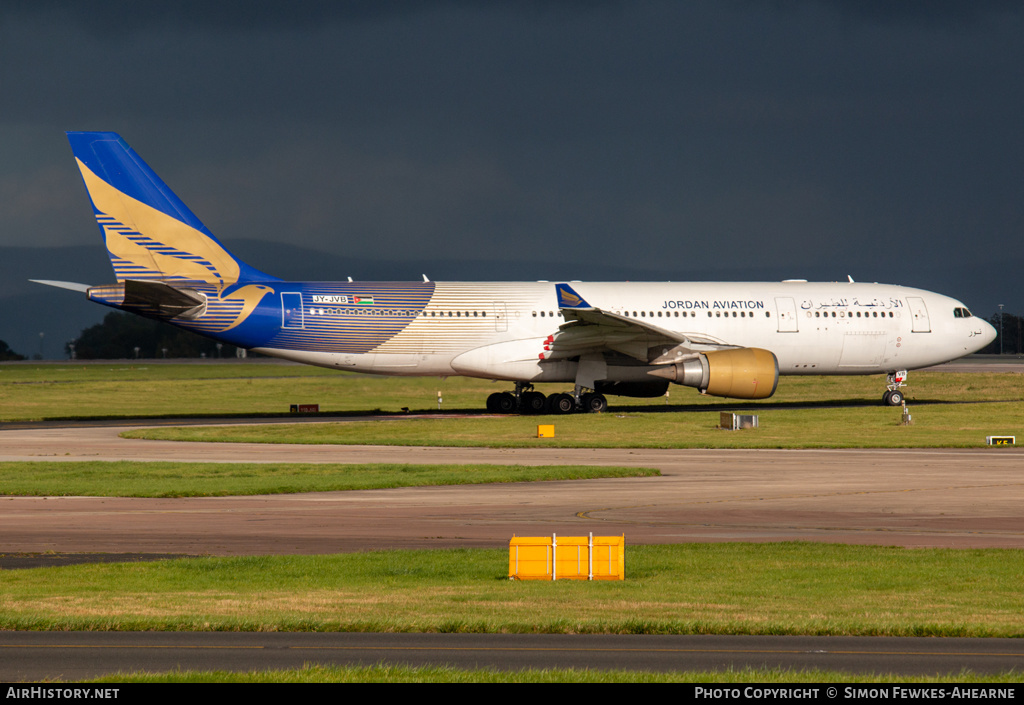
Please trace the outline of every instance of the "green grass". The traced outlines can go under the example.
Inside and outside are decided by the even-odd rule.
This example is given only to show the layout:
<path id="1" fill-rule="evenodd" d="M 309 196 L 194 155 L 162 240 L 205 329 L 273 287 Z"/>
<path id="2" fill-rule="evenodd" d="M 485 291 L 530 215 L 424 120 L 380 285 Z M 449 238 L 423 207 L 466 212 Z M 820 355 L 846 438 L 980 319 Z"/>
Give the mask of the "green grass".
<path id="1" fill-rule="evenodd" d="M 830 683 L 1020 683 L 1020 673 L 1012 671 L 993 674 L 981 674 L 968 671 L 952 674 L 920 676 L 900 676 L 888 674 L 862 674 L 814 669 L 805 670 L 753 668 L 731 669 L 720 671 L 679 671 L 664 673 L 640 671 L 581 669 L 526 669 L 515 671 L 488 669 L 469 670 L 440 666 L 416 667 L 397 665 L 349 666 L 310 665 L 301 669 L 253 671 L 244 673 L 221 671 L 177 671 L 165 673 L 139 673 L 117 674 L 84 682 L 99 683 L 429 683 L 749 683 L 753 684 Z"/>
<path id="2" fill-rule="evenodd" d="M 437 412 L 437 391 L 443 392 L 443 412 L 482 411 L 487 394 L 512 388 L 510 383 L 451 377 L 445 379 L 381 377 L 348 373 L 301 365 L 262 363 L 201 364 L 156 364 L 143 362 L 135 363 L 64 365 L 0 364 L 0 422 L 64 418 L 106 418 L 257 415 L 287 414 L 292 403 L 319 403 L 322 412 L 335 414 L 400 413 L 404 406 L 414 412 Z M 767 410 L 827 406 L 866 407 L 878 415 L 886 411 L 878 406 L 886 383 L 882 375 L 863 377 L 782 377 L 776 395 L 769 400 L 742 403 L 744 408 Z M 1011 373 L 970 373 L 912 372 L 906 390 L 910 406 L 941 403 L 1024 400 L 1024 376 Z M 644 399 L 610 397 L 612 412 L 639 410 L 713 411 L 736 408 L 736 401 L 698 395 L 695 390 L 672 385 L 668 398 Z M 565 391 L 570 385 L 537 385 L 541 392 Z"/>
<path id="3" fill-rule="evenodd" d="M 323 413 L 354 415 L 373 413 L 402 415 L 401 423 L 388 421 L 278 428 L 189 429 L 135 432 L 131 436 L 183 440 L 374 444 L 605 447 L 795 448 L 836 447 L 970 447 L 982 445 L 986 435 L 1024 435 L 1024 376 L 1012 373 L 969 373 L 913 372 L 907 394 L 913 425 L 901 426 L 901 410 L 879 406 L 884 377 L 784 377 L 774 398 L 753 403 L 701 396 L 691 389 L 673 386 L 667 398 L 647 399 L 611 398 L 612 410 L 604 415 L 480 417 L 446 421 L 404 419 L 403 406 L 413 412 L 437 412 L 437 391 L 443 392 L 442 412 L 480 411 L 487 394 L 511 385 L 463 378 L 392 378 L 353 374 L 300 365 L 243 363 L 194 365 L 138 363 L 80 365 L 0 365 L 0 421 L 71 418 L 286 416 L 291 403 L 319 403 Z M 745 410 L 759 415 L 760 428 L 755 431 L 725 432 L 717 430 L 721 410 Z M 556 423 L 555 439 L 536 439 L 537 423 Z M 547 394 L 565 385 L 538 385 Z"/>
<path id="4" fill-rule="evenodd" d="M 591 466 L 410 465 L 401 464 L 344 465 L 338 464 L 177 463 L 173 462 L 92 461 L 72 462 L 48 461 L 44 462 L 0 462 L 0 495 L 49 496 L 187 497 L 192 496 L 229 496 L 390 488 L 399 487 L 588 479 L 600 477 L 640 477 L 661 475 L 658 470 Z"/>
<path id="5" fill-rule="evenodd" d="M 149 563 L 103 564 L 6 571 L 0 589 L 0 629 L 69 630 L 183 630 L 699 634 L 765 634 L 1024 637 L 1024 554 L 1019 550 L 910 549 L 801 543 L 632 546 L 627 544 L 625 582 L 508 581 L 508 548 L 378 552 L 316 556 L 266 556 L 183 559 Z"/>
<path id="6" fill-rule="evenodd" d="M 719 430 L 719 412 L 694 411 L 663 413 L 632 411 L 597 415 L 478 417 L 451 419 L 392 419 L 331 423 L 138 429 L 123 433 L 124 437 L 184 441 L 331 444 L 413 445 L 420 446 L 701 448 L 882 448 L 981 447 L 987 435 L 1013 435 L 1024 438 L 1024 403 L 1000 402 L 985 404 L 931 404 L 911 407 L 912 425 L 903 426 L 901 409 L 873 407 L 797 408 L 754 408 L 759 417 L 759 428 L 739 431 Z M 537 439 L 537 423 L 555 424 L 555 438 Z"/>

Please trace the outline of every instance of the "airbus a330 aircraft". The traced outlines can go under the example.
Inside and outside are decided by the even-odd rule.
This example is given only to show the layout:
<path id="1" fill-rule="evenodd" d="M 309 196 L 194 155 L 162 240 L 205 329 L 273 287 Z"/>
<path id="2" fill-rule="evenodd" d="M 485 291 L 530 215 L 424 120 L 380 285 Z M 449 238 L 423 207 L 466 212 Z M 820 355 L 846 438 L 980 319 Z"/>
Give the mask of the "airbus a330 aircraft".
<path id="1" fill-rule="evenodd" d="M 84 291 L 91 301 L 170 323 L 220 341 L 276 357 L 335 369 L 390 375 L 442 376 L 457 375 L 514 382 L 514 391 L 493 393 L 487 400 L 488 410 L 506 413 L 601 411 L 608 407 L 605 395 L 662 396 L 671 382 L 695 388 L 702 393 L 741 399 L 761 399 L 773 395 L 780 375 L 889 375 L 883 402 L 900 405 L 907 370 L 945 362 L 979 350 L 995 338 L 994 327 L 972 315 L 960 301 L 928 291 L 883 284 L 788 281 L 777 283 L 534 283 L 344 282 L 288 282 L 260 272 L 232 255 L 117 134 L 104 132 L 69 132 L 69 138 L 118 282 L 100 286 L 48 281 L 40 282 Z M 544 396 L 532 387 L 541 381 L 572 385 L 572 392 Z"/>

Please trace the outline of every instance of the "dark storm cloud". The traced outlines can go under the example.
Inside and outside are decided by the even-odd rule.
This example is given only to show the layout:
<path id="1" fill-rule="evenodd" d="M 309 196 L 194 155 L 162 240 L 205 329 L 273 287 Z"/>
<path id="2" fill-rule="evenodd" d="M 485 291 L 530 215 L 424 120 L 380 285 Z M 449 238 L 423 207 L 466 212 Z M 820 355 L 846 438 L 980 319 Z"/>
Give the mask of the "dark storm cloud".
<path id="1" fill-rule="evenodd" d="M 546 16 L 560 13 L 584 11 L 604 6 L 628 4 L 617 0 L 519 0 L 504 3 L 482 0 L 293 0 L 287 2 L 257 2 L 253 0 L 167 0 L 142 6 L 135 0 L 96 0 L 86 3 L 75 0 L 4 0 L 2 11 L 6 16 L 46 15 L 62 17 L 105 34 L 113 28 L 124 31 L 142 28 L 200 27 L 220 29 L 281 29 L 318 27 L 331 22 L 355 22 L 388 19 L 424 12 L 443 7 Z M 794 12 L 809 6 L 819 5 L 833 13 L 871 22 L 962 25 L 986 16 L 1017 12 L 1019 3 L 1014 0 L 988 0 L 981 2 L 964 2 L 960 0 L 805 0 L 776 0 L 766 3 L 755 0 L 735 0 L 733 4 L 744 4 L 751 8 L 767 7 L 777 13 Z"/>
<path id="2" fill-rule="evenodd" d="M 819 3 L 837 13 L 865 21 L 890 24 L 910 24 L 963 26 L 989 16 L 1015 13 L 1019 11 L 1019 3 L 1012 0 L 988 0 L 980 2 L 963 2 L 959 0 L 904 0 L 897 2 L 889 0 L 799 0 L 791 5 L 803 2 Z"/>
<path id="3" fill-rule="evenodd" d="M 133 0 L 103 0 L 85 3 L 72 0 L 6 0 L 2 7 L 7 16 L 39 16 L 58 17 L 105 36 L 113 30 L 129 32 L 141 29 L 204 28 L 220 30 L 287 29 L 316 27 L 326 22 L 370 20 L 417 12 L 430 4 L 414 0 L 378 2 L 372 0 L 340 2 L 336 0 L 294 0 L 290 2 L 259 2 L 251 0 L 174 0 L 141 4 Z"/>
<path id="4" fill-rule="evenodd" d="M 588 267 L 614 265 L 694 276 L 803 276 L 887 278 L 924 285 L 923 274 L 1015 254 L 1024 219 L 1019 191 L 1024 173 L 1021 12 L 1017 4 L 928 2 L 624 3 L 357 2 L 89 3 L 46 1 L 4 3 L 0 28 L 0 131 L 0 207 L 8 223 L 0 243 L 87 244 L 97 236 L 61 130 L 119 130 L 228 245 L 235 237 L 287 242 L 351 257 L 406 260 L 412 269 L 422 260 L 517 260 L 566 264 L 559 276 L 587 277 Z"/>

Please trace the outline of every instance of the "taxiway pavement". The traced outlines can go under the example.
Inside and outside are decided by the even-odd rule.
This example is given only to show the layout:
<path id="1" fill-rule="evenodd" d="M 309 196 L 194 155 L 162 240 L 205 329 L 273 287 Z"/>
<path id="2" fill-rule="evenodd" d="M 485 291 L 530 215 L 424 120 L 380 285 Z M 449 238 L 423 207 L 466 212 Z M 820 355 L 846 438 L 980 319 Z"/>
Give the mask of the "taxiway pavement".
<path id="1" fill-rule="evenodd" d="M 1024 530 L 1019 509 L 1024 499 L 1024 452 L 1015 448 L 896 450 L 705 450 L 531 448 L 519 449 L 188 443 L 123 439 L 118 426 L 83 427 L 48 426 L 0 431 L 0 460 L 158 460 L 230 462 L 580 464 L 655 467 L 662 477 L 431 487 L 258 496 L 157 499 L 74 497 L 0 497 L 0 530 L 4 552 L 44 552 L 159 553 L 216 555 L 318 553 L 404 547 L 505 546 L 512 535 L 622 535 L 631 543 L 800 540 L 916 547 L 1024 547 Z"/>
<path id="2" fill-rule="evenodd" d="M 980 673 L 1006 672 L 1024 666 L 1024 642 L 1018 639 L 669 635 L 449 634 L 141 632 L 0 632 L 0 682 L 35 681 L 46 678 L 76 681 L 116 672 L 195 670 L 249 671 L 271 669 L 299 669 L 306 665 L 369 665 L 448 666 L 467 669 L 486 668 L 502 670 L 569 668 L 600 670 L 617 669 L 656 672 L 757 668 L 824 669 L 860 673 L 898 673 L 910 675 L 956 674 L 965 668 Z"/>

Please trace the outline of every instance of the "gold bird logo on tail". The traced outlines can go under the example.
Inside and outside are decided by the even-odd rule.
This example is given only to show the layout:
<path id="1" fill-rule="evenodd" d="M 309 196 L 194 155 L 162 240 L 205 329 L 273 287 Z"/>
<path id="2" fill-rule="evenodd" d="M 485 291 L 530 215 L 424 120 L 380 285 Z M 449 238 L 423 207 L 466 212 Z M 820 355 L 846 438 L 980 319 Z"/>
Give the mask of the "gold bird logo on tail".
<path id="1" fill-rule="evenodd" d="M 258 305 L 265 295 L 274 293 L 274 289 L 268 286 L 259 284 L 253 284 L 244 286 L 232 292 L 226 297 L 219 293 L 219 298 L 226 303 L 234 303 L 240 298 L 242 302 L 242 307 L 233 321 L 225 328 L 221 332 L 227 331 L 243 323 Z"/>

